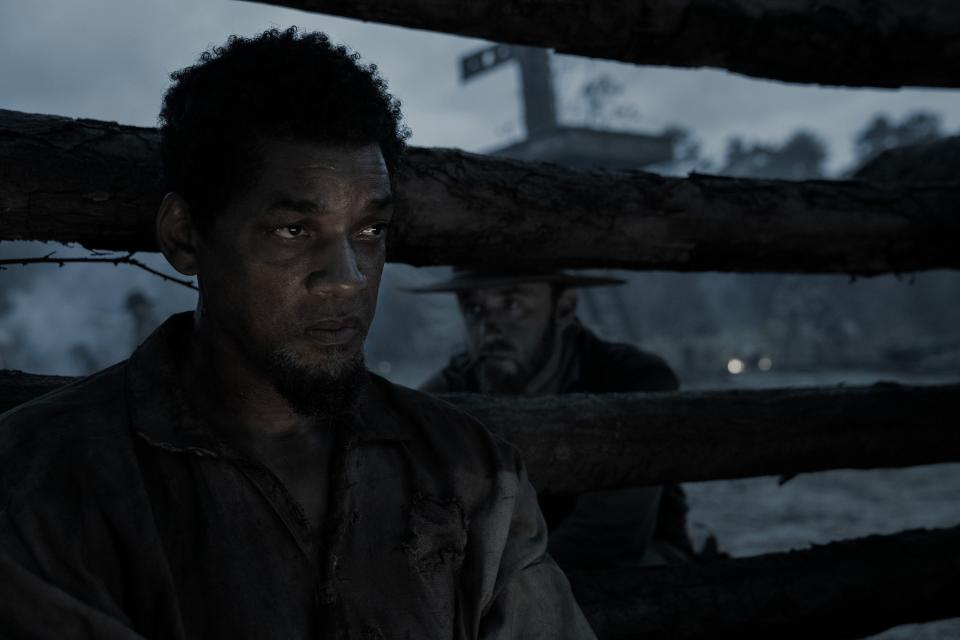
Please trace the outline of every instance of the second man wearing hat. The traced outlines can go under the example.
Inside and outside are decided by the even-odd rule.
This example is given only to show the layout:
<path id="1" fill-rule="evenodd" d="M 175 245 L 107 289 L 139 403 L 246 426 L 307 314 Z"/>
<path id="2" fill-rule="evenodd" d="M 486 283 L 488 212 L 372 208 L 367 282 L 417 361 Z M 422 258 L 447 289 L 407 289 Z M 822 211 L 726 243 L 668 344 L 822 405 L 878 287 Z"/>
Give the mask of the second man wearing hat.
<path id="1" fill-rule="evenodd" d="M 601 340 L 577 321 L 577 287 L 623 284 L 618 279 L 575 275 L 559 271 L 531 271 L 520 273 L 460 270 L 448 281 L 412 290 L 419 293 L 447 292 L 456 293 L 467 331 L 467 350 L 457 355 L 420 388 L 433 392 L 475 392 L 491 394 L 537 395 L 677 390 L 678 380 L 668 365 L 659 357 L 628 345 Z M 550 553 L 565 570 L 573 574 L 579 569 L 598 569 L 682 561 L 694 556 L 686 530 L 686 501 L 679 485 L 590 492 L 579 494 L 540 494 L 540 503 L 550 531 Z"/>

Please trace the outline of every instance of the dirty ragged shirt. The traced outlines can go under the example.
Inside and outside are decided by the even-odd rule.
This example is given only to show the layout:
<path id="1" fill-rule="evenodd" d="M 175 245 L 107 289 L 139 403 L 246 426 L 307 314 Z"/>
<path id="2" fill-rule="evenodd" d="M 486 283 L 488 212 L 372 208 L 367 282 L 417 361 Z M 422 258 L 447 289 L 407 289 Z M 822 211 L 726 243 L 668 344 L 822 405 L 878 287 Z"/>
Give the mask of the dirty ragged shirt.
<path id="1" fill-rule="evenodd" d="M 232 451 L 184 407 L 174 356 L 191 330 L 189 314 L 169 319 L 129 360 L 0 416 L 0 636 L 35 638 L 158 639 L 283 638 L 431 639 L 594 638 L 562 574 L 546 552 L 546 528 L 516 451 L 452 406 L 370 375 L 356 419 L 340 432 L 331 472 L 331 504 L 319 540 L 312 535 L 299 508 L 282 483 L 265 467 Z"/>

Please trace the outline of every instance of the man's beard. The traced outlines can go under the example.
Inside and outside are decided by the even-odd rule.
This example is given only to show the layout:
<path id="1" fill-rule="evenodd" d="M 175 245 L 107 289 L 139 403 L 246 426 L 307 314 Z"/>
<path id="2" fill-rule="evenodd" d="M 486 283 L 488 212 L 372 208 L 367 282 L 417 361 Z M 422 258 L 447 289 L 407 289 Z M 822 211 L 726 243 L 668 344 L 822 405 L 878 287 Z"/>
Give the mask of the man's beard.
<path id="1" fill-rule="evenodd" d="M 335 372 L 314 367 L 308 367 L 298 362 L 289 353 L 281 351 L 272 353 L 266 363 L 266 371 L 275 388 L 294 410 L 304 416 L 327 419 L 339 422 L 354 410 L 367 379 L 362 349 L 351 358 L 341 364 Z"/>
<path id="2" fill-rule="evenodd" d="M 528 378 L 526 370 L 521 367 L 517 372 L 506 371 L 504 368 L 481 361 L 477 374 L 478 391 L 485 394 L 502 395 L 517 395 L 522 394 Z"/>
<path id="3" fill-rule="evenodd" d="M 517 367 L 515 371 L 508 371 L 501 367 L 495 365 L 481 354 L 477 374 L 478 389 L 480 393 L 490 394 L 517 395 L 523 394 L 531 380 L 545 365 L 549 359 L 554 346 L 554 339 L 556 332 L 556 324 L 551 321 L 536 347 L 529 362 L 516 361 Z"/>

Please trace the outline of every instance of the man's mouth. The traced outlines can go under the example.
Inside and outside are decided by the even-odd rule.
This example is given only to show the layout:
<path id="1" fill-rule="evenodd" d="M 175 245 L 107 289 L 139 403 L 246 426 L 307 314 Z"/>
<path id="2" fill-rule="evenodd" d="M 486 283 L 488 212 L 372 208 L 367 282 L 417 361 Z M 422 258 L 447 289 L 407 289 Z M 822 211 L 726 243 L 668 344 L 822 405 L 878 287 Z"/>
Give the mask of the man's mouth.
<path id="1" fill-rule="evenodd" d="M 512 349 L 505 347 L 500 347 L 496 348 L 484 348 L 479 353 L 480 359 L 497 360 L 514 359 L 516 355 Z"/>
<path id="2" fill-rule="evenodd" d="M 357 316 L 344 316 L 321 320 L 307 327 L 306 334 L 314 341 L 324 346 L 334 346 L 347 344 L 357 339 L 362 332 L 363 325 Z"/>

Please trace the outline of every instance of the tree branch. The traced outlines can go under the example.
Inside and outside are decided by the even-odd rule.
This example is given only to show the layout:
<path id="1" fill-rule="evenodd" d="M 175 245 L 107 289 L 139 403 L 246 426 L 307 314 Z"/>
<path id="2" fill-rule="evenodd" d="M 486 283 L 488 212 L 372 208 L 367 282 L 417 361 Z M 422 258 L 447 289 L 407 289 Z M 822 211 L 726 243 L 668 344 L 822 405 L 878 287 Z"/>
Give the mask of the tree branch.
<path id="1" fill-rule="evenodd" d="M 199 290 L 192 281 L 171 276 L 153 268 L 133 257 L 135 253 L 129 253 L 122 256 L 111 256 L 105 255 L 100 252 L 92 252 L 91 256 L 81 257 L 56 257 L 54 251 L 43 256 L 24 258 L 12 258 L 0 259 L 0 271 L 11 265 L 25 266 L 32 264 L 55 264 L 61 267 L 68 263 L 80 263 L 84 264 L 99 263 L 107 263 L 116 266 L 121 264 L 130 265 L 143 270 L 169 282 L 181 285 L 196 291 Z"/>

